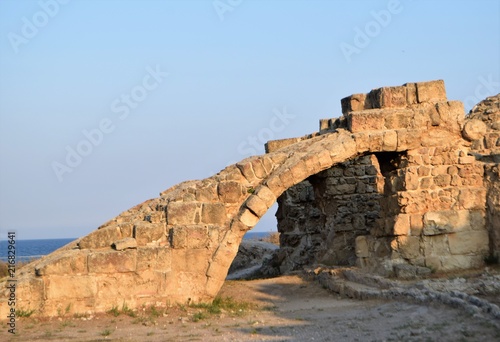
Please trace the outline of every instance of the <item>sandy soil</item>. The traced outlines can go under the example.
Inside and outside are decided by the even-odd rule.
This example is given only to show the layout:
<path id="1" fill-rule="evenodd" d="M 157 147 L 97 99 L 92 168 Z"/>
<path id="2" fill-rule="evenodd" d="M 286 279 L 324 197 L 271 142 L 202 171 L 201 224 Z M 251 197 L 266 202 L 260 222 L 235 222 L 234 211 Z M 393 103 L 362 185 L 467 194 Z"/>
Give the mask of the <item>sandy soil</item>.
<path id="1" fill-rule="evenodd" d="M 307 281 L 296 275 L 267 279 L 244 281 L 226 281 L 221 293 L 221 297 L 231 297 L 242 306 L 216 314 L 209 314 L 204 308 L 174 307 L 154 311 L 146 310 L 137 312 L 134 317 L 121 313 L 117 316 L 105 314 L 90 318 L 61 317 L 50 320 L 40 320 L 32 318 L 19 318 L 17 322 L 17 334 L 13 336 L 7 332 L 7 328 L 3 322 L 0 340 L 7 341 L 287 341 L 480 341 L 500 341 L 500 329 L 490 322 L 472 316 L 454 308 L 437 304 L 425 305 L 406 302 L 377 300 L 361 301 L 341 298 L 325 290 L 316 282 Z M 244 302 L 254 304 L 245 309 Z"/>

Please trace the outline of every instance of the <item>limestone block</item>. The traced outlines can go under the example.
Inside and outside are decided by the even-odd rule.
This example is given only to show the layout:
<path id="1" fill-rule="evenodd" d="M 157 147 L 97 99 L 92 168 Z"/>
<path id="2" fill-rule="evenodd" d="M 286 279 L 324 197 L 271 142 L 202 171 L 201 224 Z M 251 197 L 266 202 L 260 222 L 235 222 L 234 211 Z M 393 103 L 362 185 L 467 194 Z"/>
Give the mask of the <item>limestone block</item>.
<path id="1" fill-rule="evenodd" d="M 462 134 L 464 138 L 470 141 L 472 141 L 480 139 L 484 137 L 487 131 L 487 126 L 482 120 L 474 119 L 470 119 L 468 120 L 467 120 L 462 131 Z"/>
<path id="2" fill-rule="evenodd" d="M 406 89 L 406 101 L 408 105 L 412 105 L 417 103 L 417 97 L 416 84 L 414 83 L 406 83 L 408 84 L 404 84 L 404 86 Z"/>
<path id="3" fill-rule="evenodd" d="M 200 204 L 195 202 L 170 202 L 166 209 L 166 220 L 168 225 L 187 224 L 199 223 L 199 212 Z"/>
<path id="4" fill-rule="evenodd" d="M 137 296 L 142 295 L 149 297 L 157 292 L 158 287 L 162 285 L 162 276 L 158 272 L 147 271 L 140 274 L 132 273 L 123 273 L 110 276 L 106 274 L 98 275 L 94 278 L 97 280 L 97 302 L 102 311 L 106 311 L 115 306 L 120 308 L 125 304 L 131 308 L 136 307 Z M 155 290 L 151 290 L 152 286 Z"/>
<path id="5" fill-rule="evenodd" d="M 328 130 L 330 126 L 330 119 L 320 119 L 319 122 L 319 129 L 320 133 L 322 131 Z"/>
<path id="6" fill-rule="evenodd" d="M 489 239 L 487 230 L 479 230 L 477 231 L 468 231 L 455 233 L 448 236 L 450 249 L 451 254 L 458 255 L 465 255 L 469 254 L 476 255 L 482 255 L 486 254 L 489 250 Z"/>
<path id="7" fill-rule="evenodd" d="M 45 290 L 46 288 L 45 284 L 47 277 L 27 277 L 23 278 L 18 278 L 18 281 L 16 285 L 16 296 L 18 301 L 16 306 L 19 308 L 25 308 L 29 307 L 34 308 L 36 304 L 41 304 L 46 296 Z M 3 292 L 7 289 L 2 286 L 0 299 L 7 299 L 9 290 L 7 292 Z M 0 307 L 5 307 L 4 303 L 7 304 L 7 301 L 3 303 L 0 301 L 1 304 Z M 9 285 L 5 283 L 4 285 Z"/>
<path id="8" fill-rule="evenodd" d="M 201 220 L 203 223 L 210 224 L 224 224 L 227 219 L 226 211 L 225 207 L 223 203 L 203 203 L 202 207 Z"/>
<path id="9" fill-rule="evenodd" d="M 385 108 L 402 107 L 406 107 L 407 103 L 406 98 L 407 96 L 406 87 L 402 86 L 398 86 L 396 87 L 384 87 L 372 90 L 368 95 L 373 108 Z"/>
<path id="10" fill-rule="evenodd" d="M 89 252 L 88 250 L 68 250 L 51 257 L 44 258 L 35 268 L 35 272 L 37 276 L 69 274 L 86 274 L 88 270 L 87 265 L 87 256 Z"/>
<path id="11" fill-rule="evenodd" d="M 258 217 L 248 209 L 244 209 L 241 215 L 240 216 L 240 221 L 246 226 L 250 228 L 255 226 L 258 222 L 261 219 Z"/>
<path id="12" fill-rule="evenodd" d="M 462 156 L 464 157 L 459 157 L 459 164 L 465 165 L 466 164 L 473 164 L 475 161 L 475 157 L 473 156 Z"/>
<path id="13" fill-rule="evenodd" d="M 416 278 L 417 274 L 416 273 L 416 267 L 412 265 L 404 264 L 398 264 L 394 265 L 394 272 L 397 278 L 402 279 L 412 279 Z"/>
<path id="14" fill-rule="evenodd" d="M 66 298 L 87 298 L 97 296 L 97 282 L 95 277 L 87 275 L 50 275 L 45 282 L 45 291 L 46 299 L 55 299 L 60 300 Z"/>
<path id="15" fill-rule="evenodd" d="M 88 267 L 89 273 L 117 273 L 132 272 L 136 270 L 137 258 L 137 249 L 128 249 L 123 251 L 116 251 L 112 250 L 100 252 L 91 252 L 88 256 Z"/>
<path id="16" fill-rule="evenodd" d="M 427 102 L 432 102 L 447 101 L 446 94 L 445 85 L 443 80 L 436 80 L 438 81 L 422 82 L 417 82 L 416 85 L 417 95 L 417 99 L 418 103 Z"/>
<path id="17" fill-rule="evenodd" d="M 450 255 L 448 243 L 448 234 L 442 234 L 444 235 L 423 236 L 422 239 L 423 244 L 424 252 L 426 259 L 431 256 L 441 256 Z"/>
<path id="18" fill-rule="evenodd" d="M 235 203 L 239 202 L 241 198 L 245 195 L 245 191 L 239 182 L 231 181 L 221 182 L 218 185 L 218 194 L 221 201 L 225 203 Z"/>
<path id="19" fill-rule="evenodd" d="M 226 264 L 227 263 L 220 264 L 214 261 L 210 263 L 210 264 L 206 274 L 208 276 L 207 277 L 224 280 L 226 277 L 228 272 L 228 268 Z"/>
<path id="20" fill-rule="evenodd" d="M 267 173 L 262 162 L 260 158 L 255 158 L 257 159 L 252 160 L 251 165 L 252 163 L 252 168 L 256 177 L 260 179 L 263 179 L 267 177 Z"/>
<path id="21" fill-rule="evenodd" d="M 129 249 L 137 248 L 137 241 L 135 238 L 131 238 L 130 237 L 116 241 L 112 244 L 112 246 L 115 250 L 119 251 L 131 248 Z"/>
<path id="22" fill-rule="evenodd" d="M 255 195 L 262 199 L 265 204 L 269 209 L 276 201 L 276 197 L 274 193 L 266 186 L 260 186 L 255 193 Z"/>
<path id="23" fill-rule="evenodd" d="M 267 142 L 265 145 L 265 151 L 266 153 L 270 153 L 278 150 L 287 146 L 289 146 L 303 140 L 303 138 L 289 138 L 285 139 L 273 140 Z"/>
<path id="24" fill-rule="evenodd" d="M 458 101 L 450 101 L 446 102 L 438 102 L 435 107 L 439 116 L 440 120 L 444 122 L 448 128 L 454 132 L 460 132 L 464 124 L 465 116 L 464 107 L 462 102 Z"/>
<path id="25" fill-rule="evenodd" d="M 369 140 L 370 148 L 371 151 L 376 152 L 383 151 L 383 146 L 384 132 L 371 132 L 369 136 Z"/>
<path id="26" fill-rule="evenodd" d="M 275 196 L 279 197 L 286 189 L 282 184 L 280 178 L 277 176 L 272 175 L 274 176 L 269 177 L 265 183 L 268 188 L 272 191 Z"/>
<path id="27" fill-rule="evenodd" d="M 360 152 L 368 151 L 370 148 L 369 132 L 359 132 L 355 134 L 353 134 L 353 138 L 355 141 L 357 150 Z"/>
<path id="28" fill-rule="evenodd" d="M 392 131 L 388 131 L 384 132 L 383 137 L 383 150 L 386 151 L 395 151 L 397 148 L 398 139 L 397 134 L 395 131 L 391 130 Z"/>
<path id="29" fill-rule="evenodd" d="M 410 235 L 415 236 L 420 236 L 422 232 L 423 228 L 423 218 L 421 214 L 411 214 L 410 217 Z"/>
<path id="30" fill-rule="evenodd" d="M 208 248 L 208 227 L 204 225 L 193 225 L 191 226 L 187 226 L 183 227 L 186 233 L 186 247 L 193 249 Z"/>
<path id="31" fill-rule="evenodd" d="M 402 235 L 406 236 L 410 234 L 410 215 L 406 214 L 399 214 L 399 215 L 395 217 L 395 219 L 393 229 L 393 234 L 397 236 Z"/>
<path id="32" fill-rule="evenodd" d="M 171 249 L 164 247 L 139 247 L 137 250 L 137 262 L 136 271 L 141 272 L 147 270 L 152 270 L 156 271 L 167 272 L 171 270 Z"/>
<path id="33" fill-rule="evenodd" d="M 259 217 L 261 217 L 267 212 L 268 208 L 266 204 L 262 199 L 257 196 L 254 195 L 249 197 L 245 204 L 247 208 L 248 208 Z"/>
<path id="34" fill-rule="evenodd" d="M 360 258 L 365 258 L 370 256 L 368 243 L 367 240 L 367 236 L 357 236 L 355 240 L 355 252 L 357 257 Z"/>
<path id="35" fill-rule="evenodd" d="M 275 168 L 275 164 L 271 158 L 267 156 L 261 156 L 261 159 L 260 159 L 265 170 L 266 174 L 270 175 Z"/>
<path id="36" fill-rule="evenodd" d="M 320 164 L 321 169 L 324 169 L 331 166 L 332 164 L 332 159 L 331 159 L 329 151 L 325 150 L 321 150 L 317 155 L 319 164 Z"/>
<path id="37" fill-rule="evenodd" d="M 121 231 L 118 226 L 109 226 L 109 227 L 96 230 L 84 237 L 79 241 L 79 245 L 81 249 L 93 249 L 97 248 L 110 247 L 113 242 L 121 238 L 122 238 Z"/>
<path id="38" fill-rule="evenodd" d="M 482 188 L 467 188 L 461 189 L 459 195 L 458 200 L 460 207 L 464 209 L 481 210 L 485 208 L 486 196 L 486 189 Z"/>
<path id="39" fill-rule="evenodd" d="M 166 237 L 165 227 L 164 223 L 153 224 L 146 222 L 141 222 L 134 225 L 134 236 L 136 241 L 138 245 L 145 245 L 148 243 L 156 241 Z"/>
<path id="40" fill-rule="evenodd" d="M 448 174 L 442 174 L 434 177 L 433 182 L 436 186 L 444 188 L 449 186 L 451 182 L 451 176 Z"/>
<path id="41" fill-rule="evenodd" d="M 282 185 L 285 189 L 287 189 L 296 184 L 295 179 L 290 170 L 291 169 L 287 169 L 278 174 L 278 175 Z"/>
<path id="42" fill-rule="evenodd" d="M 363 131 L 379 130 L 383 130 L 385 128 L 384 125 L 385 118 L 383 117 L 387 114 L 384 110 L 378 109 L 373 109 L 369 110 L 353 112 L 349 112 L 347 115 L 347 123 L 349 131 L 356 133 Z"/>
<path id="43" fill-rule="evenodd" d="M 200 249 L 173 249 L 171 253 L 171 261 L 172 271 L 177 272 L 175 273 L 186 271 L 205 275 L 208 269 L 209 263 L 210 258 L 211 260 L 211 254 L 212 252 L 205 248 Z"/>
<path id="44" fill-rule="evenodd" d="M 384 125 L 385 129 L 392 129 L 390 130 L 401 128 L 407 128 L 415 126 L 414 122 L 418 116 L 416 116 L 414 111 L 409 110 L 405 110 L 399 109 L 401 110 L 384 110 L 388 112 L 385 117 Z M 421 123 L 418 127 L 424 126 Z"/>
<path id="45" fill-rule="evenodd" d="M 420 238 L 415 236 L 398 236 L 397 240 L 398 244 L 398 251 L 401 256 L 406 259 L 415 259 L 421 256 L 420 249 Z"/>
<path id="46" fill-rule="evenodd" d="M 305 163 L 308 170 L 309 174 L 315 174 L 321 171 L 322 169 L 317 155 L 315 154 L 310 154 L 303 158 L 303 160 Z"/>
<path id="47" fill-rule="evenodd" d="M 439 270 L 444 272 L 457 270 L 478 268 L 484 266 L 484 256 L 480 255 L 479 256 L 475 255 L 453 255 L 447 256 L 439 257 L 441 264 Z"/>
<path id="48" fill-rule="evenodd" d="M 458 225 L 463 224 L 462 219 L 457 211 L 450 210 L 446 211 L 428 212 L 424 214 L 423 225 L 423 235 L 436 235 L 448 233 L 453 231 Z"/>
<path id="49" fill-rule="evenodd" d="M 293 184 L 296 184 L 302 181 L 310 175 L 306 165 L 304 161 L 300 159 L 297 163 L 290 168 L 290 171 L 293 177 Z"/>
<path id="50" fill-rule="evenodd" d="M 256 157 L 250 157 L 236 164 L 236 165 L 240 170 L 243 175 L 247 180 L 247 181 L 251 183 L 257 180 L 257 178 L 255 174 L 253 169 L 252 162 L 255 158 Z"/>
<path id="51" fill-rule="evenodd" d="M 367 99 L 367 95 L 365 94 L 353 94 L 353 95 L 346 97 L 342 99 L 341 100 L 342 113 L 345 114 L 352 111 L 362 111 L 362 110 L 371 108 Z"/>
<path id="52" fill-rule="evenodd" d="M 407 168 L 405 173 L 404 176 L 404 189 L 408 191 L 411 190 L 417 190 L 419 186 L 420 182 L 421 179 L 419 178 L 417 169 L 413 168 Z"/>
<path id="53" fill-rule="evenodd" d="M 218 184 L 204 184 L 204 185 L 196 189 L 195 194 L 196 201 L 205 202 L 209 202 L 216 201 L 218 200 L 217 185 Z"/>

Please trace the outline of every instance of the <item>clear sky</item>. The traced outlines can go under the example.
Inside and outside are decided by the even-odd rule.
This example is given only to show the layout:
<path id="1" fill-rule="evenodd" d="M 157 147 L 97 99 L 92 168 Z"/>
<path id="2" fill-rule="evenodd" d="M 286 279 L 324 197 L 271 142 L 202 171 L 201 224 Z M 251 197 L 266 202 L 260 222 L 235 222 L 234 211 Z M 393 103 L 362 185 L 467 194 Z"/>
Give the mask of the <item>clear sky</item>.
<path id="1" fill-rule="evenodd" d="M 340 99 L 353 93 L 368 92 L 373 88 L 426 80 L 445 79 L 449 99 L 465 101 L 467 110 L 484 97 L 500 92 L 499 52 L 500 36 L 500 2 L 496 0 L 411 1 L 406 0 L 357 1 L 186 0 L 182 1 L 42 0 L 1 0 L 0 5 L 0 239 L 6 238 L 7 231 L 16 229 L 18 239 L 78 237 L 85 235 L 119 213 L 184 180 L 206 178 L 232 163 L 254 154 L 263 154 L 265 140 L 300 136 L 316 131 L 319 119 L 340 116 Z M 265 232 L 275 229 L 274 210 L 255 228 Z"/>

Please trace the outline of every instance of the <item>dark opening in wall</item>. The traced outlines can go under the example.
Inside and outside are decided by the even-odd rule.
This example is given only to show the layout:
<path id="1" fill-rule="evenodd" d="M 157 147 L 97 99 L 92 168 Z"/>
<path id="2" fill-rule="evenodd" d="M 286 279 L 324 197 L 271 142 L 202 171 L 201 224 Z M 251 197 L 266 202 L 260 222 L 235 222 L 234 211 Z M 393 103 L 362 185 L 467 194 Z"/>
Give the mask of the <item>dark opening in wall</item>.
<path id="1" fill-rule="evenodd" d="M 389 174 L 399 168 L 401 168 L 401 163 L 405 156 L 406 158 L 406 153 L 396 152 L 378 152 L 374 153 L 379 163 L 381 174 L 385 177 L 389 176 Z"/>

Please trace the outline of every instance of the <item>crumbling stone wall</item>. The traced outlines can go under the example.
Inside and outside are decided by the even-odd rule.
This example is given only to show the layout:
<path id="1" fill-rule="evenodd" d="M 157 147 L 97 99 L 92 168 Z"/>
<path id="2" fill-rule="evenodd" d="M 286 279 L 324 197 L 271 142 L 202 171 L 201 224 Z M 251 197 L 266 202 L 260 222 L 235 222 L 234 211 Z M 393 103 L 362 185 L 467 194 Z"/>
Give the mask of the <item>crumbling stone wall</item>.
<path id="1" fill-rule="evenodd" d="M 354 265 L 356 261 L 356 254 L 354 249 L 356 237 L 369 234 L 370 230 L 375 229 L 379 218 L 385 216 L 381 211 L 381 200 L 384 184 L 377 158 L 372 156 L 363 156 L 341 164 L 312 176 L 305 181 L 291 188 L 278 198 L 279 209 L 276 214 L 278 221 L 278 229 L 280 236 L 282 262 L 280 266 L 280 272 L 286 272 L 298 269 L 313 262 L 328 265 Z"/>
<path id="2" fill-rule="evenodd" d="M 313 264 L 340 265 L 356 265 L 373 269 L 380 273 L 410 276 L 435 270 L 444 271 L 481 266 L 488 252 L 498 253 L 500 231 L 498 166 L 488 167 L 485 174 L 485 163 L 469 153 L 469 146 L 484 153 L 484 149 L 500 145 L 499 135 L 495 128 L 500 127 L 498 113 L 490 101 L 475 112 L 489 113 L 479 124 L 470 116 L 465 125 L 464 136 L 473 143 L 452 146 L 436 137 L 436 146 L 419 148 L 399 153 L 377 153 L 335 166 L 286 191 L 278 200 L 278 230 L 282 235 L 282 247 L 278 258 L 280 270 L 284 272 Z M 344 116 L 339 119 L 325 119 L 320 122 L 320 130 L 357 125 L 365 129 L 382 129 L 389 122 L 409 123 L 407 116 L 401 115 L 388 117 L 370 110 L 376 101 L 383 102 L 388 107 L 412 108 L 418 121 L 419 109 L 409 103 L 408 91 L 412 86 L 406 85 L 406 98 L 404 89 L 377 89 L 368 94 L 357 94 L 343 100 Z M 447 106 L 437 103 L 436 108 L 441 108 L 441 114 L 430 117 L 430 126 L 440 125 L 445 118 L 443 113 L 456 118 L 464 110 L 457 106 Z M 489 124 L 489 132 L 480 124 L 484 121 Z M 434 95 L 444 94 L 444 90 L 435 89 Z M 488 158 L 498 158 L 488 150 Z M 394 93 L 398 94 L 399 102 L 394 101 Z M 490 238 L 491 248 L 486 244 Z M 461 131 L 456 125 L 453 130 Z M 369 160 L 369 168 L 364 165 Z"/>
<path id="3" fill-rule="evenodd" d="M 489 97 L 482 101 L 473 108 L 468 115 L 468 121 L 464 128 L 464 134 L 468 139 L 472 140 L 471 150 L 475 157 L 483 163 L 485 171 L 485 185 L 487 193 L 486 198 L 486 223 L 489 229 L 490 236 L 490 250 L 492 261 L 500 259 L 500 178 L 499 174 L 500 154 L 500 94 L 495 96 Z"/>

